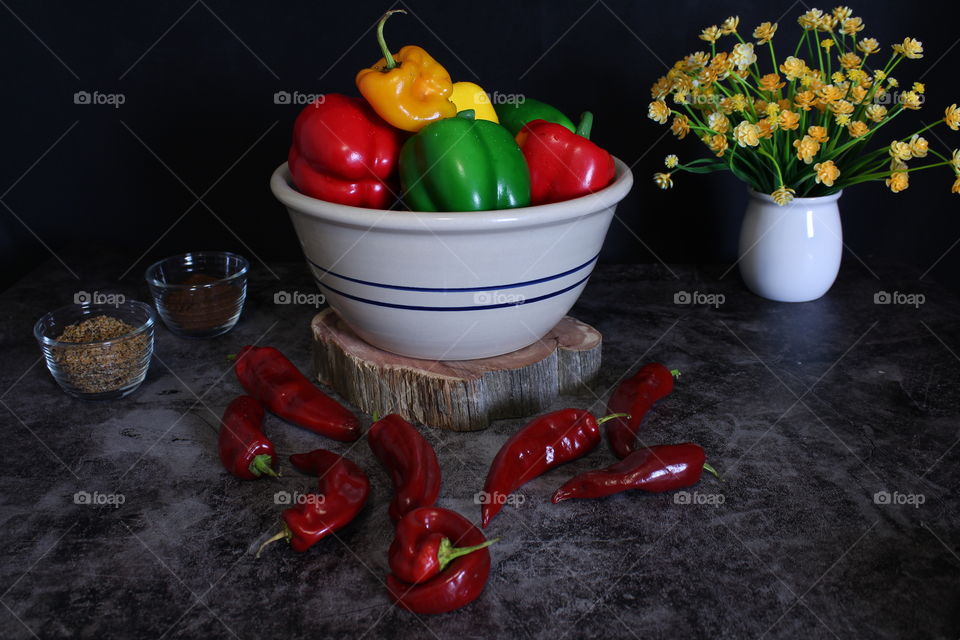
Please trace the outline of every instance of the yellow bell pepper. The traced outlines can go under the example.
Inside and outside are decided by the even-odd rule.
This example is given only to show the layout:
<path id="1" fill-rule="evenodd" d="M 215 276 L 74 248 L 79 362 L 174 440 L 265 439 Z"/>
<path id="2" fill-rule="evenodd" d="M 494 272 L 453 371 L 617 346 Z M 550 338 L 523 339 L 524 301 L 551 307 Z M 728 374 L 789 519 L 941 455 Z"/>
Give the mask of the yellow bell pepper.
<path id="1" fill-rule="evenodd" d="M 449 73 L 421 47 L 409 45 L 402 48 L 396 55 L 392 55 L 383 38 L 383 27 L 389 16 L 395 13 L 407 13 L 401 9 L 388 11 L 377 24 L 377 38 L 384 56 L 372 67 L 361 70 L 357 75 L 355 81 L 359 91 L 380 117 L 390 124 L 405 131 L 416 132 L 431 122 L 456 115 L 457 107 L 450 99 L 453 87 Z"/>
<path id="2" fill-rule="evenodd" d="M 456 106 L 457 112 L 468 110 L 474 110 L 476 120 L 487 120 L 499 124 L 499 119 L 489 97 L 481 87 L 471 82 L 458 82 L 453 84 L 453 90 L 450 99 Z"/>

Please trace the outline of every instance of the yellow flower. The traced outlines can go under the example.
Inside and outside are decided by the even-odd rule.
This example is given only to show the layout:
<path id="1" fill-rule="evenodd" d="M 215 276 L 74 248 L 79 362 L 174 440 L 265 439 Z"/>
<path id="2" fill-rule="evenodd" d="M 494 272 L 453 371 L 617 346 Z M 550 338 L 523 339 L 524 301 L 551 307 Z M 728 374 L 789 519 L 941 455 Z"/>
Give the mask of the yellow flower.
<path id="1" fill-rule="evenodd" d="M 784 73 L 788 80 L 792 81 L 805 74 L 807 66 L 804 60 L 797 58 L 793 56 L 789 56 L 784 63 L 780 65 L 780 71 Z"/>
<path id="2" fill-rule="evenodd" d="M 777 103 L 769 103 L 766 107 L 765 112 L 767 116 L 775 120 L 779 114 L 780 110 L 780 105 Z"/>
<path id="3" fill-rule="evenodd" d="M 873 104 L 868 106 L 865 112 L 868 119 L 878 123 L 882 121 L 887 116 L 887 109 L 883 105 Z"/>
<path id="4" fill-rule="evenodd" d="M 905 142 L 895 141 L 890 144 L 889 153 L 894 160 L 905 161 L 910 160 L 913 156 L 910 144 Z"/>
<path id="5" fill-rule="evenodd" d="M 847 77 L 852 81 L 862 86 L 869 85 L 869 76 L 867 72 L 862 69 L 856 68 L 858 69 L 851 69 L 847 70 Z"/>
<path id="6" fill-rule="evenodd" d="M 866 97 L 868 93 L 868 89 L 862 86 L 857 86 L 850 90 L 849 98 L 856 104 L 861 104 Z"/>
<path id="7" fill-rule="evenodd" d="M 879 42 L 874 38 L 866 38 L 858 41 L 857 47 L 861 52 L 868 56 L 879 51 Z"/>
<path id="8" fill-rule="evenodd" d="M 741 112 L 745 111 L 747 107 L 748 103 L 746 96 L 742 94 L 736 94 L 730 97 L 730 105 L 732 111 Z"/>
<path id="9" fill-rule="evenodd" d="M 725 136 L 718 134 L 710 136 L 710 134 L 703 136 L 702 140 L 711 150 L 718 157 L 723 157 L 723 156 L 728 148 L 728 141 Z"/>
<path id="10" fill-rule="evenodd" d="M 960 174 L 960 150 L 954 150 L 952 155 L 952 159 L 951 161 L 954 169 L 956 173 Z"/>
<path id="11" fill-rule="evenodd" d="M 795 105 L 800 109 L 804 111 L 809 111 L 814 105 L 816 101 L 816 96 L 813 91 L 808 90 L 796 94 L 794 98 Z"/>
<path id="12" fill-rule="evenodd" d="M 675 154 L 671 154 L 665 157 L 665 166 L 670 169 L 675 168 L 678 164 L 679 161 L 678 158 Z"/>
<path id="13" fill-rule="evenodd" d="M 838 71 L 834 72 L 831 78 L 834 83 L 839 84 L 845 82 L 846 78 L 845 73 Z"/>
<path id="14" fill-rule="evenodd" d="M 683 105 L 684 104 L 689 104 L 689 92 L 685 89 L 679 89 L 673 94 L 673 99 L 674 103 Z"/>
<path id="15" fill-rule="evenodd" d="M 722 35 L 721 30 L 715 25 L 714 25 L 707 28 L 705 28 L 699 36 L 700 39 L 711 43 L 715 43 Z"/>
<path id="16" fill-rule="evenodd" d="M 778 27 L 778 23 L 763 22 L 753 31 L 753 37 L 758 39 L 757 44 L 762 45 L 767 44 L 773 37 Z"/>
<path id="17" fill-rule="evenodd" d="M 915 82 L 912 87 L 913 91 L 914 91 L 919 94 L 924 94 L 925 92 L 925 86 L 923 83 L 919 82 Z"/>
<path id="18" fill-rule="evenodd" d="M 823 184 L 828 187 L 834 186 L 835 180 L 839 177 L 841 173 L 832 160 L 828 160 L 822 163 L 818 163 L 813 166 L 816 173 L 815 181 L 819 184 Z"/>
<path id="19" fill-rule="evenodd" d="M 909 186 L 909 174 L 904 171 L 900 172 L 894 172 L 885 182 L 893 193 L 898 193 L 906 190 Z"/>
<path id="20" fill-rule="evenodd" d="M 717 112 L 713 112 L 708 115 L 707 120 L 707 124 L 709 128 L 721 134 L 727 133 L 730 129 L 730 121 L 723 113 Z"/>
<path id="21" fill-rule="evenodd" d="M 845 126 L 849 124 L 851 120 L 851 115 L 847 113 L 837 113 L 834 118 L 837 125 L 840 126 Z"/>
<path id="22" fill-rule="evenodd" d="M 789 110 L 785 110 L 780 113 L 778 121 L 780 128 L 787 130 L 794 130 L 798 128 L 800 118 L 799 114 Z"/>
<path id="23" fill-rule="evenodd" d="M 951 193 L 958 194 L 960 194 L 960 174 L 958 174 L 956 179 L 951 189 Z"/>
<path id="24" fill-rule="evenodd" d="M 887 73 L 882 70 L 877 70 L 874 75 L 875 79 L 878 83 L 883 81 L 887 76 Z"/>
<path id="25" fill-rule="evenodd" d="M 751 43 L 741 43 L 734 46 L 731 58 L 734 65 L 740 70 L 745 69 L 757 61 L 757 57 L 754 52 L 754 45 Z"/>
<path id="26" fill-rule="evenodd" d="M 845 35 L 852 36 L 864 29 L 864 25 L 861 18 L 857 17 L 842 19 L 842 31 Z"/>
<path id="27" fill-rule="evenodd" d="M 760 120 L 757 124 L 759 132 L 759 137 L 763 139 L 769 139 L 773 137 L 774 132 L 778 127 L 778 123 L 777 119 L 765 118 Z"/>
<path id="28" fill-rule="evenodd" d="M 775 73 L 771 73 L 763 76 L 759 82 L 759 88 L 762 90 L 771 92 L 784 87 L 785 83 L 781 81 L 781 79 L 779 75 Z"/>
<path id="29" fill-rule="evenodd" d="M 795 190 L 787 187 L 785 185 L 781 185 L 778 189 L 773 192 L 771 196 L 778 206 L 784 206 L 790 203 L 794 199 Z"/>
<path id="30" fill-rule="evenodd" d="M 735 128 L 733 134 L 740 147 L 744 147 L 748 146 L 753 147 L 757 146 L 759 143 L 760 128 L 756 125 L 745 120 L 739 123 Z"/>
<path id="31" fill-rule="evenodd" d="M 849 135 L 854 138 L 858 138 L 863 136 L 869 133 L 869 127 L 862 121 L 857 120 L 849 124 L 848 129 Z"/>
<path id="32" fill-rule="evenodd" d="M 826 142 L 830 139 L 826 128 L 822 126 L 812 126 L 808 128 L 808 135 L 817 142 L 822 144 Z"/>
<path id="33" fill-rule="evenodd" d="M 899 86 L 899 83 L 896 78 L 890 77 L 886 79 L 889 87 L 895 88 Z"/>
<path id="34" fill-rule="evenodd" d="M 903 43 L 893 45 L 894 52 L 910 59 L 918 59 L 923 57 L 923 49 L 922 42 L 909 37 L 904 39 Z"/>
<path id="35" fill-rule="evenodd" d="M 798 22 L 803 29 L 808 30 L 813 30 L 818 28 L 823 16 L 823 12 L 818 9 L 811 9 L 798 18 Z"/>
<path id="36" fill-rule="evenodd" d="M 671 91 L 673 83 L 665 76 L 660 78 L 651 86 L 651 97 L 655 100 L 660 99 L 667 95 Z"/>
<path id="37" fill-rule="evenodd" d="M 816 93 L 821 100 L 825 103 L 831 103 L 843 99 L 846 94 L 846 89 L 842 87 L 834 85 L 823 85 Z"/>
<path id="38" fill-rule="evenodd" d="M 672 133 L 679 139 L 684 139 L 690 130 L 689 119 L 684 115 L 676 115 L 672 121 L 671 128 Z"/>
<path id="39" fill-rule="evenodd" d="M 842 21 L 848 19 L 852 14 L 852 9 L 847 6 L 838 6 L 833 9 L 832 13 L 835 18 Z"/>
<path id="40" fill-rule="evenodd" d="M 840 64 L 845 69 L 851 69 L 859 67 L 862 61 L 863 60 L 859 56 L 852 52 L 848 52 L 840 56 Z"/>
<path id="41" fill-rule="evenodd" d="M 851 114 L 855 108 L 853 104 L 845 100 L 840 100 L 830 104 L 830 110 L 837 114 Z"/>
<path id="42" fill-rule="evenodd" d="M 822 40 L 820 44 L 822 48 L 829 52 L 830 49 L 835 45 L 835 41 L 830 38 Z"/>
<path id="43" fill-rule="evenodd" d="M 908 91 L 900 93 L 900 101 L 905 109 L 920 110 L 923 98 L 919 94 L 914 91 Z"/>
<path id="44" fill-rule="evenodd" d="M 671 177 L 672 173 L 655 173 L 653 178 L 655 182 L 660 188 L 664 190 L 672 188 L 673 184 Z"/>
<path id="45" fill-rule="evenodd" d="M 722 35 L 730 35 L 736 32 L 739 24 L 739 16 L 732 16 L 724 20 L 720 28 Z"/>
<path id="46" fill-rule="evenodd" d="M 793 145 L 797 150 L 797 158 L 803 161 L 807 164 L 811 163 L 814 157 L 820 151 L 820 143 L 809 135 L 807 135 L 801 140 L 795 140 Z"/>
<path id="47" fill-rule="evenodd" d="M 907 171 L 908 167 L 907 163 L 900 160 L 896 158 L 892 158 L 890 163 L 889 168 L 891 172 L 902 171 Z"/>
<path id="48" fill-rule="evenodd" d="M 670 109 L 664 101 L 661 99 L 650 103 L 648 109 L 648 117 L 653 120 L 661 124 L 665 124 L 669 118 L 671 113 Z"/>
<path id="49" fill-rule="evenodd" d="M 945 109 L 945 124 L 950 128 L 955 131 L 960 127 L 960 110 L 956 104 L 953 104 Z"/>
<path id="50" fill-rule="evenodd" d="M 929 147 L 928 141 L 924 138 L 915 134 L 911 139 L 909 143 L 911 153 L 914 158 L 924 158 L 928 155 Z"/>

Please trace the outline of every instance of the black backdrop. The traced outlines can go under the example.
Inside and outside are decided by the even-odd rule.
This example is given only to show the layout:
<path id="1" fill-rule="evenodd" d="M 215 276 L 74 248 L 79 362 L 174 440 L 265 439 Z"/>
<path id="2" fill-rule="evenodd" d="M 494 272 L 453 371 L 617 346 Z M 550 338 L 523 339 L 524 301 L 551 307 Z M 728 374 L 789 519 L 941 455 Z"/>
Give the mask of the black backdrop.
<path id="1" fill-rule="evenodd" d="M 549 101 L 574 116 L 586 108 L 596 112 L 594 139 L 634 167 L 637 183 L 610 232 L 602 257 L 607 262 L 732 262 L 746 193 L 730 175 L 678 175 L 673 191 L 660 192 L 649 178 L 669 152 L 688 158 L 702 153 L 696 140 L 677 141 L 646 117 L 650 85 L 669 63 L 705 44 L 695 38 L 701 28 L 737 13 L 745 34 L 763 20 L 781 20 L 775 41 L 795 43 L 797 17 L 806 7 L 804 0 L 767 2 L 680 0 L 665 2 L 529 0 L 365 2 L 183 0 L 160 2 L 3 0 L 0 4 L 4 131 L 0 175 L 0 286 L 5 286 L 53 254 L 64 263 L 64 278 L 81 275 L 89 257 L 115 256 L 119 272 L 140 273 L 153 257 L 199 248 L 231 248 L 256 259 L 300 259 L 299 247 L 284 212 L 268 191 L 268 175 L 285 157 L 297 105 L 276 104 L 275 92 L 352 92 L 355 71 L 379 58 L 371 26 L 389 6 L 406 6 L 414 16 L 394 16 L 387 32 L 393 49 L 415 42 L 434 54 L 457 79 L 477 81 L 490 92 L 519 93 Z M 952 178 L 942 169 L 913 175 L 910 190 L 894 196 L 881 185 L 861 185 L 841 199 L 848 262 L 901 261 L 929 277 L 960 288 L 960 196 L 949 194 Z M 924 60 L 903 63 L 895 74 L 905 85 L 921 78 L 927 85 L 927 106 L 910 124 L 938 119 L 948 103 L 960 102 L 958 30 L 953 2 L 851 2 L 868 27 L 861 35 L 877 37 L 885 47 L 909 35 L 925 42 Z M 946 153 L 960 145 L 960 134 L 940 127 L 928 135 L 931 145 Z M 105 104 L 76 104 L 75 93 L 83 91 Z M 908 134 L 903 124 L 889 133 Z"/>

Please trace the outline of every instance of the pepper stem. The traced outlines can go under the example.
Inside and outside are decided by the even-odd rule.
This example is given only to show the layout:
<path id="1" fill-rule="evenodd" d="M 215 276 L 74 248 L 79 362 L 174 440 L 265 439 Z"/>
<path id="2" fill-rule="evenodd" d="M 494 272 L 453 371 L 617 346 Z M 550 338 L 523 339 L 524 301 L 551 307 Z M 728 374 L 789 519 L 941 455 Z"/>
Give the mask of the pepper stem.
<path id="1" fill-rule="evenodd" d="M 261 544 L 255 556 L 256 559 L 259 559 L 265 547 L 279 540 L 284 539 L 290 540 L 292 533 L 285 522 L 282 530 Z"/>
<path id="2" fill-rule="evenodd" d="M 703 469 L 707 471 L 712 474 L 720 480 L 722 481 L 718 473 L 714 467 L 708 463 L 705 462 L 703 465 Z"/>
<path id="3" fill-rule="evenodd" d="M 255 456 L 248 467 L 249 471 L 254 475 L 258 477 L 265 474 L 275 478 L 278 478 L 280 474 L 274 471 L 272 467 L 273 456 L 269 454 L 262 454 Z"/>
<path id="4" fill-rule="evenodd" d="M 449 538 L 443 538 L 440 543 L 438 551 L 439 568 L 441 572 L 455 559 L 469 554 L 473 552 L 487 547 L 499 541 L 500 538 L 491 539 L 477 545 L 466 547 L 453 547 Z"/>
<path id="5" fill-rule="evenodd" d="M 669 371 L 671 375 L 674 379 L 680 379 L 678 378 L 682 375 L 679 369 L 673 369 Z"/>
<path id="6" fill-rule="evenodd" d="M 580 123 L 576 130 L 576 134 L 588 139 L 590 138 L 593 122 L 593 116 L 591 112 L 587 111 L 581 115 Z"/>
<path id="7" fill-rule="evenodd" d="M 403 9 L 394 9 L 388 11 L 382 16 L 377 25 L 377 39 L 385 60 L 387 70 L 395 68 L 397 64 L 384 39 L 383 31 L 385 23 L 390 16 L 396 13 L 408 13 Z"/>
<path id="8" fill-rule="evenodd" d="M 631 417 L 631 415 L 627 413 L 615 413 L 603 417 L 598 419 L 597 422 L 598 426 L 612 419 L 617 418 L 625 418 L 629 420 Z"/>

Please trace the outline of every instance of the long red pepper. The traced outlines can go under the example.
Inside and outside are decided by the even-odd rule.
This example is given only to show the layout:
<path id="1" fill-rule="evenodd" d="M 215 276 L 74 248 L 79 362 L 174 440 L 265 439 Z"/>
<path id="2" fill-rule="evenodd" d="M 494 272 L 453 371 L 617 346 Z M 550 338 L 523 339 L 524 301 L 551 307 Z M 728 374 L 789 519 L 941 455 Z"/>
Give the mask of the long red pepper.
<path id="1" fill-rule="evenodd" d="M 389 516 L 396 522 L 412 509 L 433 506 L 439 493 L 441 481 L 441 472 L 434 449 L 414 426 L 397 414 L 391 414 L 372 424 L 367 436 L 369 445 L 375 455 L 390 473 L 394 487 L 395 495 L 389 507 Z"/>
<path id="2" fill-rule="evenodd" d="M 535 419 L 512 436 L 502 447 L 492 462 L 484 487 L 481 504 L 481 524 L 485 529 L 493 517 L 500 511 L 512 491 L 552 468 L 580 457 L 594 448 L 602 440 L 599 425 L 616 416 L 608 416 L 598 420 L 589 412 L 577 409 L 565 409 L 543 415 Z"/>
<path id="3" fill-rule="evenodd" d="M 298 370 L 281 352 L 271 347 L 244 346 L 240 351 L 236 359 L 234 370 L 243 388 L 279 417 L 320 434 L 340 441 L 353 441 L 361 436 L 361 426 L 355 415 L 319 389 Z"/>
<path id="4" fill-rule="evenodd" d="M 241 479 L 257 479 L 265 474 L 274 477 L 278 475 L 272 468 L 276 459 L 276 455 L 273 444 L 265 435 L 262 430 L 264 411 L 260 403 L 250 396 L 240 396 L 232 401 L 225 410 L 218 434 L 218 449 L 222 464 L 229 472 Z"/>
<path id="5" fill-rule="evenodd" d="M 282 511 L 283 530 L 263 543 L 257 553 L 257 558 L 266 546 L 280 539 L 286 539 L 295 551 L 302 552 L 326 536 L 349 524 L 361 510 L 369 496 L 370 484 L 368 477 L 358 465 L 330 451 L 319 449 L 307 453 L 290 455 L 290 462 L 299 470 L 319 477 L 317 493 L 302 496 L 294 506 Z"/>
<path id="6" fill-rule="evenodd" d="M 642 367 L 635 375 L 621 383 L 612 395 L 607 405 L 608 413 L 628 413 L 630 418 L 620 418 L 610 421 L 605 428 L 609 444 L 616 457 L 623 459 L 638 448 L 637 433 L 646 414 L 655 402 L 671 393 L 673 389 L 674 377 L 680 372 L 669 370 L 660 363 L 650 363 Z"/>
<path id="7" fill-rule="evenodd" d="M 640 489 L 647 492 L 656 493 L 692 486 L 700 480 L 703 470 L 717 474 L 713 467 L 706 463 L 706 454 L 701 446 L 691 443 L 662 445 L 636 450 L 624 459 L 604 469 L 591 471 L 576 476 L 559 488 L 552 497 L 553 504 L 571 498 L 597 498 L 632 489 Z"/>
<path id="8" fill-rule="evenodd" d="M 440 614 L 462 607 L 476 599 L 483 592 L 490 570 L 490 555 L 486 547 L 495 541 L 487 541 L 481 531 L 456 512 L 436 507 L 425 507 L 411 510 L 397 523 L 395 539 L 389 550 L 391 573 L 385 581 L 392 600 L 406 609 L 418 614 Z M 438 557 L 443 539 L 461 547 L 443 558 L 446 564 Z"/>

